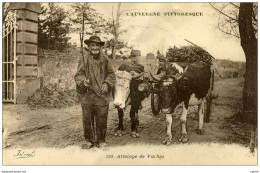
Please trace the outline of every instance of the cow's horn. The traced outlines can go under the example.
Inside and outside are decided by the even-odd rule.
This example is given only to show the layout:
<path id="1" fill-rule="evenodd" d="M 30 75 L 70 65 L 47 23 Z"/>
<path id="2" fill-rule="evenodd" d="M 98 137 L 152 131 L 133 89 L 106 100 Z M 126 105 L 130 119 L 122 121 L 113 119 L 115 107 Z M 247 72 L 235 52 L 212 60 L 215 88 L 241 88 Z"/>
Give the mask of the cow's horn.
<path id="1" fill-rule="evenodd" d="M 175 75 L 174 76 L 174 77 L 177 81 L 181 79 L 182 77 L 182 75 L 178 73 Z"/>
<path id="2" fill-rule="evenodd" d="M 175 78 L 177 81 L 181 79 L 182 77 L 182 75 L 177 75 L 179 74 L 175 75 Z"/>
<path id="3" fill-rule="evenodd" d="M 149 72 L 151 76 L 154 80 L 159 81 L 161 80 L 161 77 L 158 75 L 154 75 L 151 71 L 151 69 L 149 69 Z"/>
<path id="4" fill-rule="evenodd" d="M 129 72 L 132 74 L 132 79 L 137 79 L 141 77 L 144 73 L 145 72 L 139 73 L 133 72 Z"/>

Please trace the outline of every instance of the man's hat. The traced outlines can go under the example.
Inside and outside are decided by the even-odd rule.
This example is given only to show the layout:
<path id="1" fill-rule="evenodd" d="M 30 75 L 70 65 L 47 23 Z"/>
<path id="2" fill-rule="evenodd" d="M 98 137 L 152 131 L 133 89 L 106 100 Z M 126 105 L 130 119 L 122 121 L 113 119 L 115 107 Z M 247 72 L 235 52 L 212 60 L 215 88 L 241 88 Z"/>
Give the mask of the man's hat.
<path id="1" fill-rule="evenodd" d="M 139 50 L 132 50 L 130 54 L 131 57 L 141 56 L 141 51 Z"/>
<path id="2" fill-rule="evenodd" d="M 87 46 L 88 45 L 93 42 L 96 43 L 100 44 L 102 47 L 104 45 L 104 41 L 103 43 L 100 38 L 97 36 L 92 36 L 88 39 L 84 40 L 84 42 Z"/>

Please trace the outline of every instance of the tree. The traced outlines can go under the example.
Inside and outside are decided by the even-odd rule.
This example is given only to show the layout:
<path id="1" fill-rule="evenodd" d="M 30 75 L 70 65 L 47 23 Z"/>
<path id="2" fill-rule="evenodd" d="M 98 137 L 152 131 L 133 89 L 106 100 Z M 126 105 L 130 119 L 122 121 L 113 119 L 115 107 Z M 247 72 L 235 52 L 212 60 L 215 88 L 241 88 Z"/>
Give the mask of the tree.
<path id="1" fill-rule="evenodd" d="M 107 20 L 99 13 L 92 7 L 91 3 L 75 3 L 71 6 L 73 10 L 71 13 L 70 18 L 70 19 L 73 24 L 72 32 L 77 32 L 79 33 L 81 46 L 83 49 L 83 45 L 84 37 L 87 35 L 97 35 L 106 39 L 106 43 L 104 47 L 105 49 L 105 53 L 108 54 L 109 50 L 113 50 L 112 51 L 115 59 L 116 50 L 120 50 L 120 53 L 123 54 L 125 50 L 123 48 L 129 49 L 128 48 L 127 44 L 122 41 L 119 41 L 118 38 L 121 33 L 124 33 L 119 31 L 119 16 L 116 21 L 115 23 L 114 19 L 112 20 Z M 118 10 L 120 11 L 120 7 Z M 117 30 L 116 28 L 115 26 L 117 26 Z"/>
<path id="2" fill-rule="evenodd" d="M 165 30 L 166 29 L 156 26 L 146 26 L 148 25 L 141 26 L 133 24 L 129 26 L 123 26 L 124 20 L 122 20 L 122 14 L 125 12 L 136 11 L 136 10 L 140 11 L 137 9 L 133 9 L 121 10 L 121 3 L 118 3 L 117 6 L 116 13 L 114 16 L 114 10 L 112 6 L 112 19 L 108 24 L 108 25 L 110 29 L 110 33 L 112 34 L 113 38 L 111 41 L 111 47 L 112 51 L 111 56 L 114 60 L 116 58 L 116 54 L 117 50 L 121 50 L 121 49 L 117 47 L 127 48 L 125 49 L 132 49 L 132 46 L 128 46 L 127 44 L 122 41 L 120 41 L 120 36 L 128 32 L 129 29 L 134 29 L 138 27 L 147 28 L 156 28 L 161 30 Z M 122 47 L 122 42 L 124 46 Z M 119 44 L 121 45 L 118 45 Z"/>
<path id="3" fill-rule="evenodd" d="M 218 29 L 225 34 L 229 36 L 233 36 L 239 39 L 240 39 L 239 26 L 239 18 L 238 20 L 240 5 L 239 3 L 210 3 L 211 7 L 216 10 L 219 14 L 218 25 Z M 252 23 L 255 33 L 256 36 L 257 32 L 257 4 L 255 3 L 253 3 L 253 10 L 251 15 L 252 19 Z"/>
<path id="4" fill-rule="evenodd" d="M 104 19 L 103 18 L 101 14 L 97 13 L 97 12 L 93 7 L 92 9 L 91 3 L 72 3 L 74 4 L 70 6 L 74 9 L 73 10 L 70 15 L 70 19 L 73 23 L 73 32 L 77 32 L 79 33 L 81 46 L 83 49 L 83 43 L 85 34 L 86 35 L 99 35 L 102 33 L 107 33 L 107 29 L 105 29 L 106 24 L 106 20 Z"/>
<path id="5" fill-rule="evenodd" d="M 46 49 L 55 49 L 62 50 L 66 48 L 69 38 L 67 35 L 69 32 L 69 24 L 70 23 L 66 22 L 67 15 L 65 11 L 54 3 L 47 3 L 49 4 L 45 7 L 46 6 L 41 6 L 41 13 L 39 16 L 39 23 L 38 21 L 39 29 L 38 37 L 39 39 L 39 47 Z"/>
<path id="6" fill-rule="evenodd" d="M 254 127 L 254 132 L 257 125 L 257 61 L 257 3 L 242 3 L 238 4 L 231 3 L 227 4 L 222 4 L 220 9 L 214 4 L 209 4 L 216 10 L 217 10 L 222 17 L 224 16 L 224 20 L 219 20 L 219 29 L 223 32 L 229 35 L 232 35 L 240 39 L 242 48 L 245 54 L 246 60 L 246 70 L 244 87 L 243 92 L 243 103 L 242 118 L 249 121 Z M 251 149 L 253 149 L 254 146 L 251 146 Z M 252 137 L 251 140 L 252 143 Z"/>
<path id="7" fill-rule="evenodd" d="M 112 59 L 115 59 L 116 57 L 116 48 L 118 41 L 119 33 L 120 35 L 119 31 L 120 23 L 119 25 L 120 14 L 121 16 L 120 11 L 120 9 L 121 3 L 118 3 L 117 11 L 116 15 L 116 19 L 114 20 L 113 8 L 112 11 L 112 33 L 114 37 L 112 45 Z"/>
<path id="8" fill-rule="evenodd" d="M 122 52 L 128 51 L 133 48 L 131 47 L 133 46 L 126 45 L 128 44 L 122 41 L 121 41 L 119 37 L 123 34 L 127 32 L 129 28 L 133 28 L 136 26 L 132 25 L 127 27 L 123 27 L 123 22 L 121 18 L 121 16 L 124 12 L 129 11 L 134 11 L 132 10 L 121 10 L 121 3 L 118 3 L 117 6 L 116 13 L 114 16 L 114 10 L 112 6 L 112 19 L 107 24 L 109 32 L 112 36 L 112 39 L 110 40 L 109 41 L 108 47 L 111 48 L 111 57 L 112 59 L 116 59 L 116 52 L 120 50 L 120 54 L 122 54 Z"/>
<path id="9" fill-rule="evenodd" d="M 121 17 L 122 13 L 123 13 L 126 11 L 133 11 L 131 10 L 121 10 L 121 3 L 118 3 L 115 17 L 114 15 L 114 11 L 112 6 L 112 19 L 108 24 L 110 27 L 110 33 L 112 34 L 113 38 L 112 38 L 110 46 L 112 50 L 111 53 L 112 60 L 116 58 L 116 51 L 121 49 L 124 48 L 128 49 L 132 47 L 127 46 L 127 44 L 122 41 L 119 40 L 120 35 L 121 35 L 127 32 L 128 30 L 128 28 L 134 28 L 134 25 L 132 25 L 126 28 L 123 28 L 122 23 L 123 23 Z"/>
<path id="10" fill-rule="evenodd" d="M 110 57 L 108 58 L 114 59 L 117 59 L 118 57 L 115 52 L 114 56 L 115 56 L 114 58 L 112 57 L 113 55 L 113 50 L 117 50 L 115 51 L 119 52 L 120 59 L 121 58 L 123 58 L 123 56 L 126 60 L 127 53 L 128 55 L 133 48 L 134 47 L 130 46 L 126 43 L 122 41 L 118 40 L 117 44 L 116 45 L 115 47 L 114 38 L 113 38 L 109 40 L 108 40 L 105 45 L 104 47 L 105 51 L 105 53 Z M 108 52 L 111 51 L 111 53 Z"/>
<path id="11" fill-rule="evenodd" d="M 74 24 L 74 28 L 77 33 L 77 31 L 79 32 L 81 48 L 83 48 L 84 33 L 85 29 L 85 22 L 87 19 L 89 23 L 93 21 L 93 12 L 95 11 L 92 7 L 91 9 L 90 3 L 76 3 L 72 5 L 71 5 L 74 10 L 73 13 L 76 15 L 75 18 L 71 17 L 70 18 L 73 23 L 78 24 L 79 24 L 79 26 L 75 25 Z"/>
<path id="12" fill-rule="evenodd" d="M 48 30 L 46 24 L 44 24 L 45 20 L 45 18 L 42 18 L 45 14 L 47 10 L 47 8 L 41 5 L 41 13 L 39 14 L 38 21 L 38 46 L 44 49 L 47 49 L 49 47 L 46 43 L 48 42 L 48 33 L 47 35 Z"/>
<path id="13" fill-rule="evenodd" d="M 257 62 L 258 64 L 257 55 L 257 44 L 256 31 L 253 25 L 253 20 L 255 16 L 254 17 L 253 3 L 241 3 L 240 5 L 238 22 L 239 24 L 239 30 L 241 42 L 241 45 L 244 51 L 246 58 L 246 73 L 243 94 L 243 113 L 244 117 L 248 119 L 253 126 L 254 126 L 252 130 L 250 146 L 251 147 L 251 151 L 254 151 L 255 143 L 255 136 L 257 124 Z"/>

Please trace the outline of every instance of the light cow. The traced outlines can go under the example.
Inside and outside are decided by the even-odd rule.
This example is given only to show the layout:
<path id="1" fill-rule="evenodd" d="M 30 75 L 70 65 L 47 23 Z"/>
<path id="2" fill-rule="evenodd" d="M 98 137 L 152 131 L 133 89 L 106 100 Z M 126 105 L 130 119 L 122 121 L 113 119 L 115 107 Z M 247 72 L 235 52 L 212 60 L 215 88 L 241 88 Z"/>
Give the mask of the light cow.
<path id="1" fill-rule="evenodd" d="M 123 127 L 123 123 L 124 109 L 129 105 L 131 105 L 130 113 L 131 123 L 131 136 L 137 138 L 139 137 L 138 129 L 137 128 L 139 124 L 138 113 L 139 108 L 141 107 L 141 103 L 145 98 L 149 96 L 149 92 L 150 88 L 148 81 L 142 80 L 140 78 L 144 73 L 144 68 L 141 64 L 136 64 L 133 66 L 125 64 L 122 64 L 116 72 L 115 71 L 116 76 L 116 80 L 114 94 L 114 104 L 115 106 L 118 110 L 119 122 L 117 130 L 118 131 L 114 134 L 117 136 L 122 136 L 124 128 Z"/>

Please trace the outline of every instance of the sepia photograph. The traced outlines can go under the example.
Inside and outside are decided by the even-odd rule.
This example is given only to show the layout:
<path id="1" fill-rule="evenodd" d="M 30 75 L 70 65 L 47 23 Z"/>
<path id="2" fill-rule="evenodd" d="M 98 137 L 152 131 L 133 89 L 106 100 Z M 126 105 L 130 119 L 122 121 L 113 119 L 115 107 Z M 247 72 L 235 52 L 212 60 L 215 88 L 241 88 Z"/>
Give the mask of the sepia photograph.
<path id="1" fill-rule="evenodd" d="M 24 165 L 28 166 L 59 165 L 65 166 L 86 165 L 133 165 L 212 166 L 258 166 L 258 161 L 258 47 L 258 2 L 202 2 L 198 3 L 156 2 L 116 2 L 110 3 L 76 2 L 2 2 L 2 166 Z M 2 172 L 10 173 L 10 167 L 1 167 Z M 258 169 L 251 167 L 248 172 L 258 173 Z M 26 172 L 24 167 L 15 171 Z"/>

